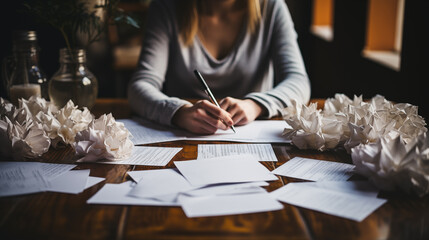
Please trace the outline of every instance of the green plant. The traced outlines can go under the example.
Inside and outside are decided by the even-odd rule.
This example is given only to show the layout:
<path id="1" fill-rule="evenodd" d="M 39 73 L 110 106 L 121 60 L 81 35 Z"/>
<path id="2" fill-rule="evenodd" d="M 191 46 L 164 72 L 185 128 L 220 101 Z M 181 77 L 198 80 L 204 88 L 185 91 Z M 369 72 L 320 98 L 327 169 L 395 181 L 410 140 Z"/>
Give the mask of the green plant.
<path id="1" fill-rule="evenodd" d="M 125 14 L 123 10 L 118 7 L 119 0 L 90 1 L 80 0 L 29 0 L 24 3 L 24 12 L 34 16 L 39 22 L 48 24 L 60 31 L 69 50 L 80 47 L 86 49 L 94 42 L 98 41 L 106 27 L 106 23 L 124 22 L 133 26 L 139 28 L 138 22 L 130 16 Z M 78 32 L 87 39 L 83 41 L 78 41 L 77 36 Z M 103 21 L 102 16 L 107 18 Z M 99 4 L 93 2 L 103 2 Z M 92 1 L 93 5 L 89 5 Z"/>

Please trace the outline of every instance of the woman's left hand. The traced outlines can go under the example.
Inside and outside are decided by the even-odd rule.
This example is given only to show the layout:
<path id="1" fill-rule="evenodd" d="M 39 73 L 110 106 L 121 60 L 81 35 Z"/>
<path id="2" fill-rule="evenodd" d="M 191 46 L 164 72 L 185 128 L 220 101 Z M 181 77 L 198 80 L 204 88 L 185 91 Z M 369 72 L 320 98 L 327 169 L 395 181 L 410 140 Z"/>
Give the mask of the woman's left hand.
<path id="1" fill-rule="evenodd" d="M 250 99 L 245 99 L 243 100 L 230 97 L 227 97 L 219 101 L 220 107 L 230 113 L 232 117 L 233 122 L 237 125 L 244 125 L 253 121 L 262 114 L 264 109 L 258 104 L 254 101 Z"/>

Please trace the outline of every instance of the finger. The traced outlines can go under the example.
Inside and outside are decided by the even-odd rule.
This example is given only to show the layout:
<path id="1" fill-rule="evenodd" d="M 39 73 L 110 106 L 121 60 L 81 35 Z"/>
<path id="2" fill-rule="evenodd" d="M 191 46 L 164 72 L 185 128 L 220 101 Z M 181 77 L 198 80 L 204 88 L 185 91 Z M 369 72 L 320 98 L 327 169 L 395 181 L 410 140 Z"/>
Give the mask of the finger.
<path id="1" fill-rule="evenodd" d="M 228 97 L 226 98 L 224 98 L 219 101 L 219 104 L 221 108 L 227 111 L 229 107 L 232 103 L 232 98 Z"/>
<path id="2" fill-rule="evenodd" d="M 214 128 L 219 129 L 227 130 L 229 126 L 228 126 L 222 121 L 218 118 L 207 112 L 203 109 L 198 109 L 198 114 L 197 119 L 204 122 Z"/>
<path id="3" fill-rule="evenodd" d="M 206 113 L 202 114 L 199 114 L 199 118 L 198 116 L 197 121 L 198 128 L 200 128 L 204 133 L 209 134 L 215 133 L 219 128 L 222 129 L 226 128 L 226 127 L 220 120 L 216 118 L 216 119 Z"/>
<path id="4" fill-rule="evenodd" d="M 237 125 L 243 125 L 243 122 L 245 118 L 244 114 L 237 114 L 232 116 L 234 117 L 232 118 L 236 126 Z"/>
<path id="5" fill-rule="evenodd" d="M 232 125 L 234 123 L 229 113 L 206 100 L 204 100 L 199 103 L 199 106 L 210 114 L 214 116 L 214 118 L 218 118 L 222 120 L 226 125 L 228 127 Z"/>

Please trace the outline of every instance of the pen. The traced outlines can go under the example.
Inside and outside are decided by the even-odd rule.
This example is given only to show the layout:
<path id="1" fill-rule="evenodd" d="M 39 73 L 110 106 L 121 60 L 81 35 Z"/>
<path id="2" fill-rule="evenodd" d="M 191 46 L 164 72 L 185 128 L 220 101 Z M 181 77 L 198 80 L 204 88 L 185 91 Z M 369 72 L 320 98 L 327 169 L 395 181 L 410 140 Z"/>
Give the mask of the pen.
<path id="1" fill-rule="evenodd" d="M 198 70 L 194 70 L 194 73 L 197 78 L 198 79 L 199 79 L 203 86 L 204 86 L 206 94 L 208 95 L 210 99 L 216 106 L 220 108 L 219 104 L 218 103 L 204 79 L 201 74 L 200 74 Z M 236 132 L 236 131 L 233 125 L 232 124 L 231 129 L 232 129 L 235 134 Z"/>

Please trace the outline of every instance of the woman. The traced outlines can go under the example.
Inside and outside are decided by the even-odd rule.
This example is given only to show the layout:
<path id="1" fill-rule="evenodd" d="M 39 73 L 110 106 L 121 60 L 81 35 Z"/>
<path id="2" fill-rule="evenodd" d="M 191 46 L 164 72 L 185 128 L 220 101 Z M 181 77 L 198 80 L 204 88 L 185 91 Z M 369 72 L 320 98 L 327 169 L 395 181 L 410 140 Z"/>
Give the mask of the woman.
<path id="1" fill-rule="evenodd" d="M 151 4 L 138 67 L 129 86 L 128 95 L 132 110 L 145 118 L 167 125 L 174 125 L 198 134 L 212 134 L 218 129 L 227 129 L 232 125 L 241 125 L 249 123 L 259 117 L 269 118 L 279 114 L 294 98 L 297 102 L 306 103 L 310 97 L 310 85 L 296 39 L 296 35 L 291 17 L 283 0 L 199 0 L 178 1 L 172 0 L 154 0 Z M 207 99 L 204 89 L 192 71 L 196 69 L 201 73 L 215 96 L 219 99 L 220 109 L 206 99 L 193 104 L 181 98 Z"/>

